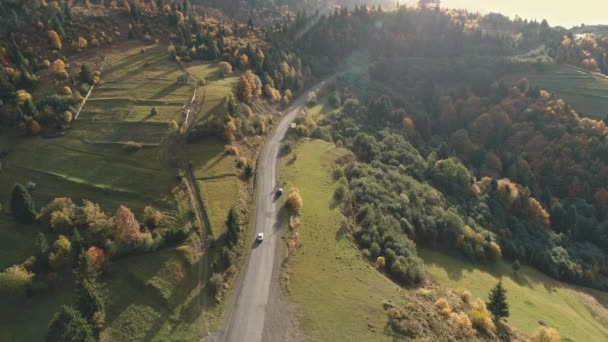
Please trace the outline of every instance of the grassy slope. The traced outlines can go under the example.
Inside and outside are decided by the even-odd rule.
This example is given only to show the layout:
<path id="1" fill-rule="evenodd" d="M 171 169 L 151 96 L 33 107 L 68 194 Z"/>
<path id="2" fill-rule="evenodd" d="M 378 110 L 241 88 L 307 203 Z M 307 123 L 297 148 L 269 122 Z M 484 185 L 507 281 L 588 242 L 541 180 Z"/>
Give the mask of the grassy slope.
<path id="1" fill-rule="evenodd" d="M 224 144 L 218 140 L 211 138 L 188 145 L 188 156 L 194 167 L 194 171 L 211 226 L 215 238 L 221 237 L 225 229 L 224 225 L 229 209 L 237 204 L 238 198 L 238 180 L 234 172 L 235 158 L 224 152 Z M 237 74 L 224 78 L 219 77 L 218 63 L 200 62 L 192 62 L 187 67 L 188 72 L 199 79 L 206 79 L 206 84 L 204 88 L 205 100 L 198 117 L 199 120 L 203 121 L 215 115 L 223 115 L 225 110 L 224 100 L 234 88 L 238 78 Z"/>
<path id="2" fill-rule="evenodd" d="M 212 62 L 194 62 L 187 65 L 186 70 L 199 79 L 203 79 L 207 82 L 204 88 L 205 92 L 205 101 L 201 110 L 198 116 L 199 120 L 204 120 L 214 115 L 221 115 L 225 114 L 225 109 L 224 104 L 226 97 L 229 93 L 234 91 L 235 86 L 239 79 L 241 73 L 237 72 L 223 79 L 220 75 L 218 63 Z"/>
<path id="3" fill-rule="evenodd" d="M 107 282 L 111 299 L 108 309 L 109 324 L 101 336 L 103 341 L 148 341 L 152 340 L 169 341 L 195 340 L 206 332 L 206 316 L 202 312 L 199 301 L 202 301 L 197 290 L 197 260 L 193 245 L 184 245 L 170 248 L 151 254 L 141 255 L 120 260 L 113 264 Z"/>
<path id="4" fill-rule="evenodd" d="M 286 189 L 295 186 L 300 188 L 304 203 L 302 214 L 302 226 L 299 228 L 301 247 L 293 257 L 289 286 L 291 298 L 300 305 L 303 313 L 302 324 L 305 332 L 313 341 L 369 341 L 388 340 L 392 338 L 382 333 L 387 318 L 381 304 L 388 300 L 400 304 L 404 300 L 399 294 L 399 288 L 370 267 L 361 259 L 348 238 L 340 234 L 339 228 L 342 217 L 339 208 L 332 208 L 332 198 L 334 187 L 331 178 L 332 161 L 349 152 L 319 140 L 314 140 L 303 143 L 297 150 L 298 159 L 290 165 L 289 158 L 284 159 L 281 172 L 283 181 L 287 182 Z"/>
<path id="5" fill-rule="evenodd" d="M 229 209 L 233 206 L 237 204 L 238 196 L 238 180 L 235 174 L 234 169 L 235 162 L 234 157 L 225 153 L 223 143 L 213 138 L 188 145 L 188 155 L 193 164 L 194 170 L 194 176 L 196 177 L 215 238 L 218 238 L 224 231 L 224 225 Z"/>
<path id="6" fill-rule="evenodd" d="M 132 47 L 124 49 L 115 48 L 106 55 L 109 60 L 102 75 L 104 84 L 95 89 L 77 121 L 73 123 L 72 128 L 65 137 L 54 139 L 33 138 L 15 140 L 5 136 L 0 143 L 12 150 L 4 164 L 4 170 L 0 175 L 0 190 L 7 194 L 15 182 L 33 181 L 39 186 L 32 194 L 37 202 L 42 204 L 54 197 L 68 195 L 75 200 L 86 198 L 101 204 L 104 209 L 114 211 L 118 205 L 126 203 L 138 213 L 147 205 L 153 205 L 173 214 L 176 205 L 171 191 L 178 184 L 173 172 L 160 161 L 160 148 L 153 146 L 126 153 L 120 143 L 131 140 L 157 145 L 168 132 L 166 121 L 173 119 L 179 120 L 181 107 L 193 93 L 190 86 L 175 87 L 175 76 L 183 74 L 178 64 L 169 60 L 165 47 L 157 46 L 151 48 L 144 54 L 139 54 L 139 47 Z M 133 122 L 137 107 L 150 99 L 158 101 L 159 115 L 141 122 Z"/>
<path id="7" fill-rule="evenodd" d="M 546 89 L 570 103 L 581 115 L 593 118 L 604 119 L 608 105 L 608 78 L 598 76 L 589 73 L 581 69 L 567 65 L 552 65 L 543 71 L 536 71 L 528 72 L 522 75 L 514 75 L 507 77 L 506 81 L 513 82 L 522 77 L 528 78 L 532 84 L 539 85 L 541 88 Z"/>
<path id="8" fill-rule="evenodd" d="M 443 285 L 456 289 L 461 288 L 466 288 L 470 290 L 473 296 L 486 299 L 490 289 L 496 284 L 501 276 L 507 291 L 511 316 L 507 319 L 511 325 L 527 333 L 531 334 L 535 332 L 539 326 L 538 321 L 543 320 L 556 329 L 561 334 L 562 338 L 574 341 L 608 341 L 608 328 L 596 321 L 585 306 L 571 291 L 567 285 L 554 280 L 531 268 L 525 266 L 514 276 L 509 264 L 500 263 L 496 266 L 482 266 L 474 264 L 433 251 L 420 249 L 419 253 L 424 260 L 428 272 Z"/>
<path id="9" fill-rule="evenodd" d="M 94 90 L 91 101 L 65 137 L 54 139 L 30 138 L 25 140 L 4 136 L 0 144 L 11 148 L 11 154 L 4 161 L 0 179 L 0 189 L 5 195 L 1 200 L 6 208 L 14 182 L 34 181 L 38 186 L 31 194 L 40 205 L 54 197 L 67 195 L 76 200 L 84 198 L 100 203 L 105 210 L 112 211 L 120 204 L 128 204 L 139 218 L 144 206 L 152 204 L 175 217 L 188 213 L 175 189 L 178 183 L 173 171 L 160 160 L 160 148 L 152 146 L 133 152 L 125 152 L 120 145 L 111 143 L 132 140 L 148 143 L 158 143 L 167 131 L 166 121 L 180 118 L 179 108 L 192 96 L 192 87 L 173 88 L 176 76 L 183 74 L 178 65 L 170 61 L 163 47 L 154 47 L 145 54 L 139 54 L 139 48 L 113 50 L 108 56 L 114 65 L 104 71 L 105 86 Z M 106 329 L 102 335 L 104 341 L 127 340 L 195 340 L 207 330 L 207 316 L 201 314 L 201 305 L 205 300 L 195 288 L 198 279 L 197 262 L 192 253 L 196 241 L 191 241 L 181 246 L 167 248 L 155 253 L 121 259 L 113 262 L 106 280 L 110 297 Z M 25 300 L 17 298 L 0 298 L 0 341 L 41 341 L 46 332 L 48 323 L 59 305 L 73 302 L 72 279 L 67 277 L 60 280 L 55 291 L 48 295 Z M 0 266 L 4 267 L 21 262 L 34 252 L 33 237 L 39 227 L 15 225 L 9 217 L 0 219 Z M 134 122 L 138 105 L 156 96 L 160 113 L 157 117 Z M 146 60 L 151 65 L 143 67 Z"/>

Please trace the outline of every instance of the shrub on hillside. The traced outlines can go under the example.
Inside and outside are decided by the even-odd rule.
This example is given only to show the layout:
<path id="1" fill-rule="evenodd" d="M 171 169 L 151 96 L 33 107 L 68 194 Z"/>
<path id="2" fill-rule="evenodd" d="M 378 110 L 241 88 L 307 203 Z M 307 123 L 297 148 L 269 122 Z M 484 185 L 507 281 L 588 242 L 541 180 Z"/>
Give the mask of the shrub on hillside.
<path id="1" fill-rule="evenodd" d="M 16 265 L 6 269 L 2 272 L 0 272 L 0 292 L 4 292 L 13 295 L 21 295 L 25 294 L 26 289 L 32 282 L 34 274 L 21 265 Z"/>
<path id="2" fill-rule="evenodd" d="M 471 304 L 472 296 L 470 291 L 462 288 L 458 290 L 458 293 L 462 301 L 466 304 Z"/>
<path id="3" fill-rule="evenodd" d="M 449 316 L 450 320 L 456 324 L 459 328 L 471 333 L 473 332 L 473 325 L 469 317 L 466 313 L 462 312 L 456 313 L 452 312 Z"/>
<path id="4" fill-rule="evenodd" d="M 57 197 L 52 200 L 46 206 L 41 209 L 39 214 L 37 218 L 39 222 L 40 222 L 50 227 L 52 226 L 52 214 L 56 212 L 63 212 L 69 219 L 75 218 L 77 208 L 70 197 Z"/>
<path id="5" fill-rule="evenodd" d="M 57 271 L 61 271 L 66 269 L 70 266 L 72 259 L 72 245 L 70 241 L 66 236 L 60 235 L 57 240 L 53 244 L 52 251 L 49 255 L 49 264 L 53 270 Z"/>
<path id="6" fill-rule="evenodd" d="M 46 342 L 60 342 L 69 341 L 90 342 L 94 342 L 95 340 L 92 326 L 84 319 L 80 313 L 73 308 L 65 305 L 64 304 L 54 316 L 50 324 L 46 337 Z"/>
<path id="7" fill-rule="evenodd" d="M 484 332 L 489 335 L 493 335 L 496 330 L 496 327 L 492 319 L 489 311 L 487 310 L 485 302 L 482 299 L 478 298 L 472 306 L 472 309 L 467 312 L 467 316 L 468 315 L 474 327 L 478 330 Z"/>
<path id="8" fill-rule="evenodd" d="M 212 292 L 216 297 L 220 295 L 221 294 L 224 283 L 224 279 L 221 273 L 213 273 L 209 280 L 210 289 Z"/>
<path id="9" fill-rule="evenodd" d="M 155 228 L 161 226 L 163 223 L 165 218 L 163 214 L 158 210 L 150 206 L 146 206 L 144 209 L 143 220 L 143 222 L 146 227 Z"/>
<path id="10" fill-rule="evenodd" d="M 445 316 L 449 316 L 452 312 L 452 309 L 449 303 L 446 298 L 442 297 L 441 298 L 440 298 L 434 303 L 435 307 L 439 310 L 441 314 Z"/>
<path id="11" fill-rule="evenodd" d="M 534 336 L 533 335 L 530 339 L 531 342 L 560 342 L 562 341 L 561 337 L 557 331 L 551 328 L 549 328 L 541 327 Z"/>
<path id="12" fill-rule="evenodd" d="M 224 77 L 229 75 L 232 74 L 233 70 L 232 66 L 230 63 L 223 61 L 219 63 L 219 68 L 221 77 Z"/>
<path id="13" fill-rule="evenodd" d="M 302 208 L 303 206 L 303 202 L 299 189 L 295 188 L 292 188 L 289 192 L 287 197 L 287 201 L 286 204 L 290 210 L 296 214 L 298 214 Z"/>

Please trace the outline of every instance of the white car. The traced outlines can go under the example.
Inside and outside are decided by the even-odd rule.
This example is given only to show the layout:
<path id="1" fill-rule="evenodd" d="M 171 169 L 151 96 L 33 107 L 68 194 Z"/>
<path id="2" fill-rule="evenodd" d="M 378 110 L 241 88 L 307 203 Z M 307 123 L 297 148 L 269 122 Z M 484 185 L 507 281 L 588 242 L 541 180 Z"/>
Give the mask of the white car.
<path id="1" fill-rule="evenodd" d="M 263 241 L 264 237 L 264 233 L 258 233 L 256 239 L 256 241 L 261 242 Z"/>

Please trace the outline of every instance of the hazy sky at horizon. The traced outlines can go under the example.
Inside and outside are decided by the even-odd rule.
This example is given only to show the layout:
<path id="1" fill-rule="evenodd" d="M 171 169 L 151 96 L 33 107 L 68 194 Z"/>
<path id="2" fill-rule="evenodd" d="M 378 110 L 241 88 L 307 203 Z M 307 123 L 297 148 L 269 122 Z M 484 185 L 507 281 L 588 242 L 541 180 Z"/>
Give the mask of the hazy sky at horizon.
<path id="1" fill-rule="evenodd" d="M 482 13 L 499 12 L 512 18 L 517 15 L 523 18 L 534 19 L 539 20 L 546 19 L 551 26 L 563 26 L 568 28 L 583 23 L 590 25 L 595 24 L 608 24 L 608 0 L 579 0 L 575 1 L 555 0 L 442 0 L 442 7 L 455 8 L 464 8 L 471 11 L 477 11 Z M 417 1 L 410 0 L 408 3 L 417 3 Z"/>

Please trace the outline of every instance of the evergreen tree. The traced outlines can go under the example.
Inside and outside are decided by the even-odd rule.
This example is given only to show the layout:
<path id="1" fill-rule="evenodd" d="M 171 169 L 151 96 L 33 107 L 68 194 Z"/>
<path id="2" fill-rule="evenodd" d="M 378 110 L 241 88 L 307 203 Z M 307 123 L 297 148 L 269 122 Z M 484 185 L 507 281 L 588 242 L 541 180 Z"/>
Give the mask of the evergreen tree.
<path id="1" fill-rule="evenodd" d="M 34 203 L 28 191 L 20 184 L 16 184 L 12 192 L 11 204 L 11 208 L 13 215 L 18 222 L 25 223 L 32 223 L 35 221 L 36 215 Z"/>
<path id="2" fill-rule="evenodd" d="M 76 288 L 77 298 L 76 307 L 82 316 L 91 323 L 98 332 L 105 322 L 105 289 L 97 280 L 99 272 L 86 253 L 81 253 L 79 259 L 78 266 L 74 272 L 76 276 Z"/>
<path id="3" fill-rule="evenodd" d="M 49 342 L 91 342 L 95 341 L 91 325 L 84 319 L 80 313 L 73 308 L 63 305 L 55 315 L 50 324 L 45 341 Z"/>
<path id="4" fill-rule="evenodd" d="M 42 258 L 46 259 L 46 255 L 48 254 L 49 250 L 48 242 L 46 236 L 43 232 L 39 232 L 37 235 L 36 240 L 37 253 L 40 258 Z"/>
<path id="5" fill-rule="evenodd" d="M 93 74 L 90 69 L 86 64 L 82 64 L 81 70 L 79 74 L 79 78 L 81 82 L 86 83 L 90 85 L 93 83 L 93 78 L 94 78 Z"/>
<path id="6" fill-rule="evenodd" d="M 238 237 L 240 229 L 240 222 L 238 214 L 233 206 L 229 211 L 226 223 L 227 231 L 227 242 L 230 247 L 235 246 L 238 241 Z"/>
<path id="7" fill-rule="evenodd" d="M 15 90 L 13 85 L 10 81 L 4 67 L 0 65 L 0 100 L 6 101 L 11 99 L 14 95 Z"/>
<path id="8" fill-rule="evenodd" d="M 508 305 L 506 295 L 506 289 L 504 288 L 501 280 L 490 292 L 489 297 L 488 308 L 491 313 L 496 321 L 504 317 L 508 317 L 509 315 Z"/>

